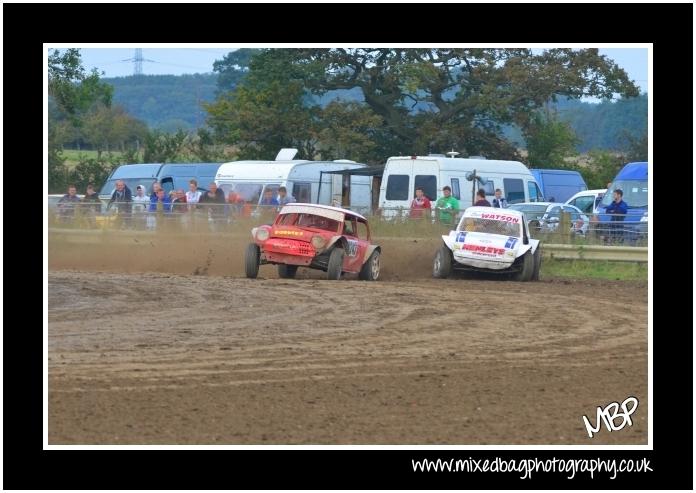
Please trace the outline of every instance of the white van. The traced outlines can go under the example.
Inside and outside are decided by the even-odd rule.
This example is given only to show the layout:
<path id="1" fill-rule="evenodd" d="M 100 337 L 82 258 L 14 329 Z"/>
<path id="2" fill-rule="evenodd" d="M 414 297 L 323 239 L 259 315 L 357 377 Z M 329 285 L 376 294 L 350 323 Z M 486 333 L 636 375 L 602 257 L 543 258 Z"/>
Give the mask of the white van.
<path id="1" fill-rule="evenodd" d="M 484 158 L 458 158 L 441 155 L 411 156 L 390 157 L 386 163 L 380 187 L 379 204 L 385 216 L 397 215 L 399 209 L 409 209 L 417 187 L 422 187 L 426 196 L 433 202 L 443 196 L 442 190 L 444 186 L 450 186 L 453 196 L 459 200 L 461 211 L 472 205 L 474 194 L 480 188 L 485 189 L 487 201 L 491 202 L 498 187 L 509 204 L 525 202 L 535 202 L 543 199 L 541 192 L 531 172 L 523 163 L 514 161 L 488 160 Z M 473 179 L 474 172 L 478 179 Z"/>
<path id="2" fill-rule="evenodd" d="M 297 154 L 297 149 L 282 149 L 274 161 L 253 160 L 228 162 L 221 165 L 214 180 L 227 196 L 231 192 L 236 192 L 247 204 L 258 205 L 266 189 L 272 190 L 275 197 L 279 187 L 284 186 L 297 202 L 313 203 L 358 208 L 370 207 L 371 189 L 371 177 L 343 174 L 339 171 L 365 167 L 367 165 L 348 160 L 322 161 L 296 160 L 291 159 Z"/>

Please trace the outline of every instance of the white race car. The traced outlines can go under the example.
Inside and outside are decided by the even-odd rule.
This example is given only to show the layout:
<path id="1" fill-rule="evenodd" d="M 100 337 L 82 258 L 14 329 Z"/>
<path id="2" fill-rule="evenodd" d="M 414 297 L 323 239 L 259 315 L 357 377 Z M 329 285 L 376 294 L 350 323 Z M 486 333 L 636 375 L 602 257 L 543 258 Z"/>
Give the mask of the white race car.
<path id="1" fill-rule="evenodd" d="M 524 213 L 507 209 L 487 207 L 469 207 L 465 211 L 456 229 L 441 237 L 444 243 L 435 255 L 433 267 L 433 277 L 444 278 L 450 276 L 452 269 L 510 274 L 513 280 L 520 281 L 538 280 L 541 261 L 540 241 L 530 238 Z"/>

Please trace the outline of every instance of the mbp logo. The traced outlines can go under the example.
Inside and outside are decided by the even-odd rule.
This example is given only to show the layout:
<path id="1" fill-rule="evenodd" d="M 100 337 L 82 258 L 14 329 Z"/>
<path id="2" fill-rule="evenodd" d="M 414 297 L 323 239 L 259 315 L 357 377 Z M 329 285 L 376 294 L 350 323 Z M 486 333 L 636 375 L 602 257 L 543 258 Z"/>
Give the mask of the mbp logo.
<path id="1" fill-rule="evenodd" d="M 603 410 L 601 406 L 597 406 L 596 419 L 596 427 L 592 426 L 588 418 L 584 415 L 582 418 L 590 438 L 600 430 L 603 421 L 606 427 L 610 431 L 618 431 L 622 429 L 627 425 L 632 426 L 631 415 L 636 411 L 639 402 L 637 398 L 630 396 L 620 404 L 617 402 L 610 403 Z M 619 426 L 615 425 L 617 417 L 622 419 Z"/>

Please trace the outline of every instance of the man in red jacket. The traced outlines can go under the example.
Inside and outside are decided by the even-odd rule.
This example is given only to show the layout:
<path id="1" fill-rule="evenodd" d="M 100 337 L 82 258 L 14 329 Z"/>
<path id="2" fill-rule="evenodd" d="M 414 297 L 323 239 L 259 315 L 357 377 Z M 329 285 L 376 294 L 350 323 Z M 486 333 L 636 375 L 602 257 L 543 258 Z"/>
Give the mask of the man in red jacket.
<path id="1" fill-rule="evenodd" d="M 430 217 L 431 207 L 431 203 L 427 196 L 424 195 L 424 191 L 421 187 L 417 187 L 415 191 L 416 196 L 413 200 L 411 204 L 410 215 L 411 218 L 418 219 L 425 217 Z"/>

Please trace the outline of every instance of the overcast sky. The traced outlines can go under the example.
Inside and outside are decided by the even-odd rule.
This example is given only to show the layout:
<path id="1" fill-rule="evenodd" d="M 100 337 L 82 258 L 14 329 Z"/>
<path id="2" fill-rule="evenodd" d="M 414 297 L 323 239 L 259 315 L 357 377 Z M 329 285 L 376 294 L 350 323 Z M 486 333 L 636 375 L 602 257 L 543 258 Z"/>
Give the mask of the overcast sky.
<path id="1" fill-rule="evenodd" d="M 144 74 L 171 74 L 175 75 L 212 72 L 213 62 L 221 59 L 232 49 L 220 48 L 143 48 L 143 58 L 150 61 L 143 61 L 142 68 Z M 133 61 L 124 61 L 133 59 L 135 51 L 133 48 L 81 48 L 83 64 L 89 70 L 95 67 L 104 72 L 106 77 L 112 77 L 132 75 L 134 67 Z M 600 49 L 600 53 L 606 55 L 618 63 L 639 86 L 642 92 L 648 92 L 648 48 L 607 48 Z"/>

